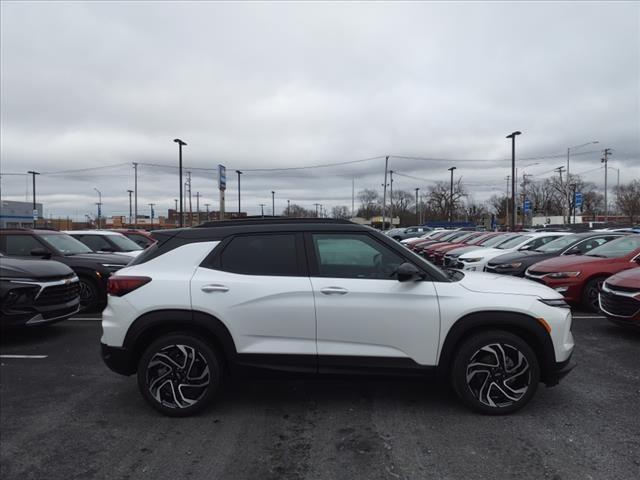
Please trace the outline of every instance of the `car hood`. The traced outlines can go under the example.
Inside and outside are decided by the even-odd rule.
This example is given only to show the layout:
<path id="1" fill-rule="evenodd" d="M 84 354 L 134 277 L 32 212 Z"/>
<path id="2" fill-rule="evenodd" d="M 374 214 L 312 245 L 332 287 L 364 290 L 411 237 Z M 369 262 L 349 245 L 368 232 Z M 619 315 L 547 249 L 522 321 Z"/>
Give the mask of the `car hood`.
<path id="1" fill-rule="evenodd" d="M 66 257 L 81 260 L 83 260 L 100 263 L 105 263 L 126 265 L 131 261 L 131 257 L 126 256 L 112 253 L 85 253 L 81 254 L 77 254 Z"/>
<path id="2" fill-rule="evenodd" d="M 607 279 L 607 284 L 611 286 L 617 287 L 630 288 L 640 289 L 640 267 L 629 269 L 612 276 Z"/>
<path id="3" fill-rule="evenodd" d="M 0 277 L 5 278 L 36 278 L 57 277 L 70 275 L 74 273 L 69 267 L 59 262 L 48 260 L 33 260 L 11 259 L 3 256 L 0 260 Z"/>
<path id="4" fill-rule="evenodd" d="M 460 246 L 448 251 L 447 253 L 453 255 L 461 255 L 467 252 L 473 251 L 476 250 L 483 249 L 484 247 L 475 246 L 471 246 L 461 247 Z"/>
<path id="5" fill-rule="evenodd" d="M 561 298 L 562 295 L 550 288 L 542 284 L 525 279 L 516 277 L 480 272 L 465 272 L 465 276 L 459 283 L 468 290 L 479 293 L 504 294 L 509 294 L 535 296 L 546 299 Z"/>
<path id="6" fill-rule="evenodd" d="M 116 255 L 125 256 L 129 258 L 135 258 L 142 253 L 143 250 L 136 250 L 134 251 L 133 251 L 114 252 L 115 254 Z"/>
<path id="7" fill-rule="evenodd" d="M 493 257 L 505 253 L 509 252 L 504 250 L 493 248 L 475 248 L 475 249 L 467 252 L 460 257 L 461 259 L 464 258 L 486 257 L 488 256 Z"/>
<path id="8" fill-rule="evenodd" d="M 548 259 L 535 264 L 532 268 L 533 271 L 547 273 L 565 271 L 571 271 L 575 269 L 579 269 L 587 265 L 594 265 L 600 263 L 608 263 L 619 259 L 613 258 L 596 257 L 584 255 L 567 255 Z"/>
<path id="9" fill-rule="evenodd" d="M 557 253 L 547 253 L 527 251 L 517 251 L 503 254 L 496 257 L 489 262 L 492 265 L 507 263 L 519 262 L 519 261 L 532 264 L 558 255 Z"/>

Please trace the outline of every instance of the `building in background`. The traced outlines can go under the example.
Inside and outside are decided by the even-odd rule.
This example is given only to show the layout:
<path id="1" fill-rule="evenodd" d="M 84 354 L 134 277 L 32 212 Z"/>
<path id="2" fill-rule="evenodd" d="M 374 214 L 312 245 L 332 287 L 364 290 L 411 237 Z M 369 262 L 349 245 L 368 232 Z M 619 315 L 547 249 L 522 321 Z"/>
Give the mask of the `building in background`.
<path id="1" fill-rule="evenodd" d="M 29 228 L 33 226 L 33 203 L 29 202 L 2 200 L 0 203 L 0 228 Z M 36 203 L 37 216 L 41 219 L 43 215 L 43 204 L 39 203 Z"/>

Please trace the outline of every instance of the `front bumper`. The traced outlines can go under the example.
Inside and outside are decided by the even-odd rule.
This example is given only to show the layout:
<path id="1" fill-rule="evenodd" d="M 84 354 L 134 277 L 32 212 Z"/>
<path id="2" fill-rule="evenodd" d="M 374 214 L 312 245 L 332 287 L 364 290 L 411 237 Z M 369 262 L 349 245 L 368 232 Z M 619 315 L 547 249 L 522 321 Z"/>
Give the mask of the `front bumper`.
<path id="1" fill-rule="evenodd" d="M 132 353 L 127 349 L 119 347 L 114 347 L 101 343 L 101 355 L 104 362 L 111 370 L 119 374 L 128 376 L 134 374 L 136 371 L 136 367 Z"/>

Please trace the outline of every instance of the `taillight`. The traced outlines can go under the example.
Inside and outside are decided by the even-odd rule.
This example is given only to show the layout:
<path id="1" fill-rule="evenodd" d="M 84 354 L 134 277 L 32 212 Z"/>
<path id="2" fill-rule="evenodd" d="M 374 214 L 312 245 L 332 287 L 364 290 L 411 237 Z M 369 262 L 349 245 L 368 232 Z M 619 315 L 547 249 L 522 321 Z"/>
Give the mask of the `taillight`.
<path id="1" fill-rule="evenodd" d="M 108 280 L 107 287 L 107 291 L 109 295 L 115 296 L 119 297 L 125 295 L 150 282 L 152 278 L 140 276 L 111 276 Z"/>

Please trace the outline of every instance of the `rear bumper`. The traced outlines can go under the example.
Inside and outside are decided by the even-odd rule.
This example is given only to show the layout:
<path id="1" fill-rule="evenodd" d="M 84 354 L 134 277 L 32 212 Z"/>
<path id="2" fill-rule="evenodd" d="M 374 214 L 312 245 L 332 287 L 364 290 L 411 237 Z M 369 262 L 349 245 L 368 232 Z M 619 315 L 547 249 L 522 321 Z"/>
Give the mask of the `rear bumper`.
<path id="1" fill-rule="evenodd" d="M 542 380 L 546 385 L 547 387 L 551 387 L 557 385 L 562 378 L 563 378 L 574 369 L 577 365 L 576 363 L 571 361 L 571 356 L 568 359 L 562 362 L 556 362 L 554 366 L 547 372 Z"/>
<path id="2" fill-rule="evenodd" d="M 104 362 L 111 370 L 119 374 L 128 376 L 134 374 L 136 369 L 132 353 L 124 348 L 109 346 L 101 342 L 101 355 Z"/>

